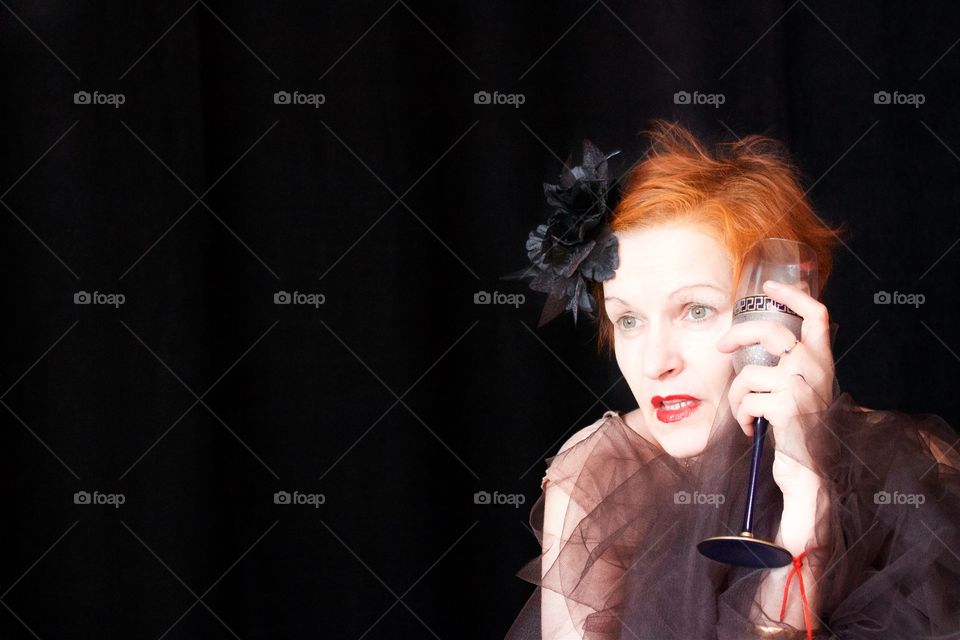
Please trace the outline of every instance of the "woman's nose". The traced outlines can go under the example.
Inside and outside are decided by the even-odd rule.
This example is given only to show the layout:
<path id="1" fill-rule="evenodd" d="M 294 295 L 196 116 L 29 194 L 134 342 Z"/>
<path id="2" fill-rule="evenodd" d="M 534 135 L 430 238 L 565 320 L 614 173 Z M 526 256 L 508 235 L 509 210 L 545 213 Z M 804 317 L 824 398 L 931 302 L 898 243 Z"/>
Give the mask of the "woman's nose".
<path id="1" fill-rule="evenodd" d="M 661 379 L 664 375 L 678 373 L 682 368 L 682 359 L 676 346 L 675 333 L 667 322 L 656 327 L 652 326 L 646 337 L 643 355 L 643 374 L 651 379 Z"/>

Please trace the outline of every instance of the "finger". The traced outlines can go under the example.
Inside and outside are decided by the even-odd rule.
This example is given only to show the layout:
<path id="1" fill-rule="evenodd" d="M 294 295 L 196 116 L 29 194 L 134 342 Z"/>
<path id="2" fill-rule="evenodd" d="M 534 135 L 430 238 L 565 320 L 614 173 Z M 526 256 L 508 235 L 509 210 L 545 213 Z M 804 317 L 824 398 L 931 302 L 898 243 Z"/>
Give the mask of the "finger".
<path id="1" fill-rule="evenodd" d="M 773 320 L 753 320 L 733 325 L 717 343 L 718 350 L 725 353 L 729 353 L 735 351 L 742 346 L 757 344 L 761 344 L 766 351 L 772 355 L 779 356 L 783 354 L 783 350 L 794 344 L 796 338 L 792 331 L 781 323 Z"/>
<path id="2" fill-rule="evenodd" d="M 751 393 L 746 395 L 734 415 L 744 432 L 748 435 L 753 436 L 753 424 L 756 418 L 762 416 L 768 421 L 771 432 L 775 432 L 779 426 L 789 423 L 789 415 L 793 412 L 790 407 L 795 406 L 788 392 L 773 392 L 771 393 Z"/>
<path id="3" fill-rule="evenodd" d="M 830 327 L 829 313 L 827 307 L 812 297 L 804 290 L 794 285 L 769 280 L 764 282 L 763 288 L 766 295 L 778 302 L 785 305 L 803 318 L 801 330 L 801 340 L 816 352 L 823 354 L 830 354 L 830 342 L 829 335 Z"/>
<path id="4" fill-rule="evenodd" d="M 769 411 L 770 407 L 769 405 L 772 394 L 766 393 L 752 393 L 745 396 L 734 414 L 735 418 L 746 435 L 750 437 L 754 436 L 754 422 L 756 418 L 763 416 L 770 420 Z"/>
<path id="5" fill-rule="evenodd" d="M 774 367 L 752 364 L 744 366 L 736 377 L 732 380 L 727 395 L 732 411 L 736 411 L 745 395 L 751 393 L 770 393 L 789 390 L 794 381 L 790 380 L 797 374 L 804 375 L 804 363 L 811 367 L 813 363 L 803 359 L 805 354 L 791 352 L 789 360 L 784 360 L 782 365 Z"/>

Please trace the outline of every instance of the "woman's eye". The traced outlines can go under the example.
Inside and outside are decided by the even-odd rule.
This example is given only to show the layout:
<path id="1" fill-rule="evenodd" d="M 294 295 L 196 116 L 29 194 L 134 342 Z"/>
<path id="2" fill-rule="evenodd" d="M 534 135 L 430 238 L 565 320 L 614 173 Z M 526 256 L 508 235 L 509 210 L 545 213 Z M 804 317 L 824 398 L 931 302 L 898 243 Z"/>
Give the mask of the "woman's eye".
<path id="1" fill-rule="evenodd" d="M 635 328 L 637 320 L 634 316 L 621 316 L 615 323 L 622 329 L 627 329 L 627 330 Z M 628 320 L 627 324 L 623 323 Z M 632 324 L 628 323 L 632 320 Z"/>
<path id="2" fill-rule="evenodd" d="M 710 317 L 711 312 L 715 312 L 715 309 L 707 305 L 699 304 L 692 304 L 688 306 L 688 314 L 691 319 L 696 322 L 700 322 L 705 320 Z"/>

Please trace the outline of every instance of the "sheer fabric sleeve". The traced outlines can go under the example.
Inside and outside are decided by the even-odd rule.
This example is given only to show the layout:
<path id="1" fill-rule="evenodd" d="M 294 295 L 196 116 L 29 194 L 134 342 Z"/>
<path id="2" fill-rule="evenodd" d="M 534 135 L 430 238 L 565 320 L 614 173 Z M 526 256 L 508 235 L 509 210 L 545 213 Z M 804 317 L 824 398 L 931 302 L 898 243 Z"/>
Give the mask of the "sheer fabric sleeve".
<path id="1" fill-rule="evenodd" d="M 671 458 L 630 430 L 619 417 L 609 415 L 592 434 L 549 460 L 543 492 L 531 511 L 530 522 L 544 551 L 516 574 L 537 587 L 507 636 L 509 640 L 537 638 L 736 640 L 759 637 L 758 623 L 806 638 L 805 631 L 758 614 L 758 589 L 767 570 L 728 566 L 705 558 L 695 548 L 706 537 L 739 533 L 746 497 L 751 445 L 728 410 L 719 412 L 703 455 L 685 461 Z M 822 481 L 819 499 L 825 502 L 815 525 L 817 546 L 808 557 L 819 589 L 814 613 L 818 637 L 851 640 L 934 637 L 960 639 L 960 460 L 955 430 L 938 416 L 863 410 L 848 393 L 838 393 L 826 409 L 805 417 L 803 427 L 814 471 Z M 778 444 L 768 437 L 762 459 L 754 519 L 754 535 L 774 541 L 783 511 L 783 496 L 771 475 Z M 570 498 L 556 518 L 557 539 L 544 540 L 544 496 L 555 488 Z M 787 597 L 800 598 L 795 585 Z"/>
<path id="2" fill-rule="evenodd" d="M 960 455 L 956 451 L 957 432 L 938 416 L 928 414 L 912 415 L 896 411 L 872 411 L 859 406 L 846 392 L 835 399 L 827 410 L 805 418 L 803 427 L 812 456 L 813 470 L 823 480 L 819 499 L 825 503 L 816 526 L 818 549 L 809 549 L 820 598 L 815 616 L 818 638 L 856 639 L 891 638 L 960 638 Z M 755 593 L 757 580 L 745 575 L 720 595 L 721 631 L 734 638 L 756 620 L 750 620 L 750 592 Z M 805 638 L 802 630 L 765 618 L 764 624 L 773 624 Z M 790 597 L 800 598 L 795 586 Z"/>
<path id="3" fill-rule="evenodd" d="M 625 568 L 636 545 L 631 541 L 628 528 L 618 524 L 629 512 L 623 509 L 614 509 L 611 501 L 626 478 L 638 472 L 652 455 L 642 439 L 631 433 L 613 412 L 608 412 L 600 420 L 581 431 L 547 461 L 547 470 L 541 483 L 543 492 L 531 511 L 530 523 L 541 544 L 541 554 L 524 566 L 517 575 L 538 587 L 506 638 L 585 638 L 595 640 L 619 637 L 616 607 L 619 603 Z M 623 495 L 623 499 L 633 502 L 636 497 Z M 622 537 L 613 531 L 623 528 Z"/>

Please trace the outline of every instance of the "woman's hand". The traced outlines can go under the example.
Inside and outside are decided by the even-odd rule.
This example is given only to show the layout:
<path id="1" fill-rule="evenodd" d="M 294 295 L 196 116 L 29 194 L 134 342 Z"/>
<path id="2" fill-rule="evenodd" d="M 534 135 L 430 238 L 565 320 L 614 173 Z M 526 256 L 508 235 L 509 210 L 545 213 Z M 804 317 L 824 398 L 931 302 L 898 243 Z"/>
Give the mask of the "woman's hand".
<path id="1" fill-rule="evenodd" d="M 742 346 L 760 343 L 767 352 L 780 358 L 777 366 L 745 365 L 732 382 L 728 394 L 731 410 L 746 434 L 752 437 L 754 417 L 764 416 L 768 421 L 777 445 L 773 470 L 775 480 L 786 497 L 800 488 L 806 494 L 813 465 L 801 431 L 805 423 L 800 417 L 824 410 L 833 399 L 834 365 L 830 342 L 830 322 L 827 308 L 797 286 L 767 281 L 764 285 L 764 294 L 787 306 L 803 318 L 800 341 L 789 329 L 779 322 L 758 320 L 733 325 L 717 344 L 719 351 L 732 353 Z"/>

